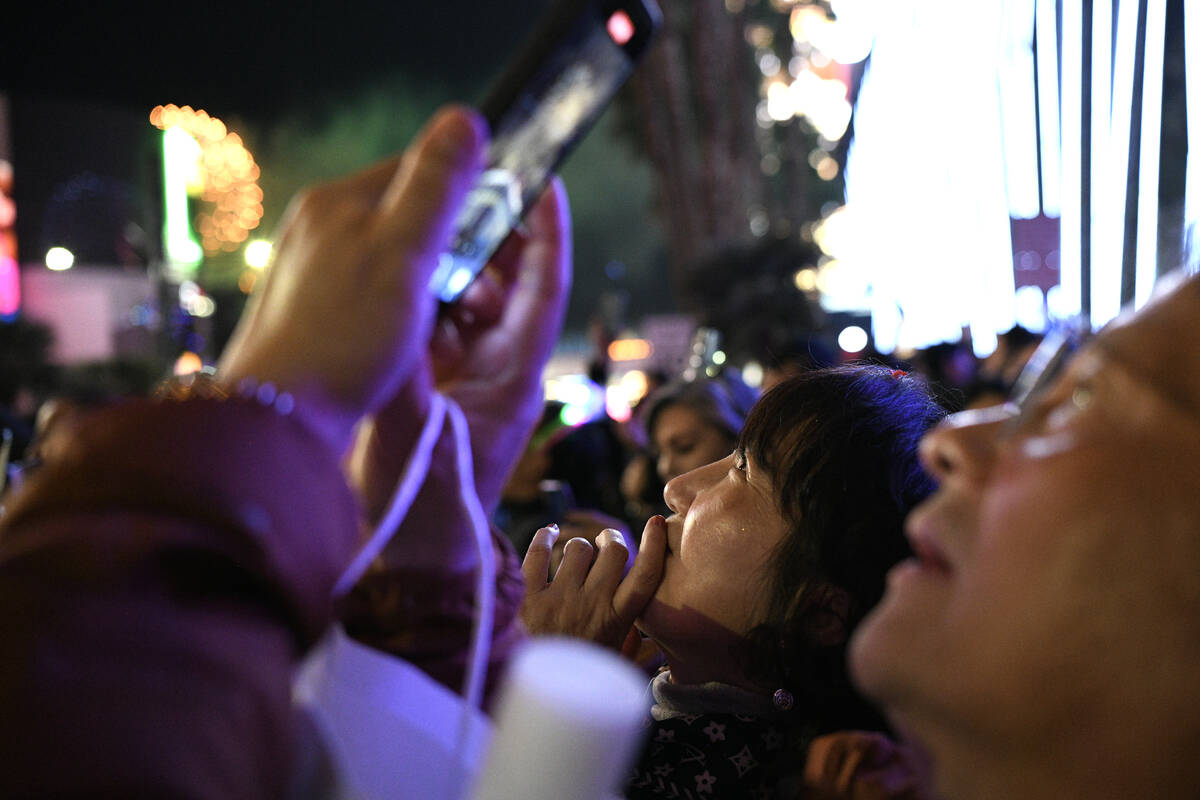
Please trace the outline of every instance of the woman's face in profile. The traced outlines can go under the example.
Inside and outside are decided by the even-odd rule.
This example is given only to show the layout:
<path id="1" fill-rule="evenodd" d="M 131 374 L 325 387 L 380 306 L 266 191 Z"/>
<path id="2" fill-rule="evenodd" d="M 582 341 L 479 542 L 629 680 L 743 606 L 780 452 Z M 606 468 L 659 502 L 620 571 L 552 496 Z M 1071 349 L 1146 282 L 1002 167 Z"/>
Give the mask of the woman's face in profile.
<path id="1" fill-rule="evenodd" d="M 726 433 L 706 420 L 703 416 L 688 406 L 676 403 L 661 410 L 656 419 L 651 435 L 653 447 L 657 453 L 656 468 L 661 480 L 666 483 L 683 474 L 723 458 L 728 454 L 733 443 Z"/>
<path id="2" fill-rule="evenodd" d="M 672 669 L 672 680 L 688 683 L 716 680 L 728 683 L 745 683 L 730 658 L 729 649 L 765 618 L 767 590 L 772 580 L 770 565 L 772 555 L 791 528 L 778 509 L 771 478 L 752 460 L 737 452 L 676 478 L 668 484 L 663 495 L 673 514 L 667 519 L 668 543 L 662 582 L 638 625 L 661 646 Z"/>

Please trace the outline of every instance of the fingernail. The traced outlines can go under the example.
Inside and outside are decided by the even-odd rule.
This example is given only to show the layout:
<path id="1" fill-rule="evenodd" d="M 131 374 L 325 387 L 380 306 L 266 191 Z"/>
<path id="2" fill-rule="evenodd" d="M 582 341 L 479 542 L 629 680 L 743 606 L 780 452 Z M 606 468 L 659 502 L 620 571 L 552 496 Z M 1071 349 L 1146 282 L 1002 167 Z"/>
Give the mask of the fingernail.
<path id="1" fill-rule="evenodd" d="M 608 539 L 627 547 L 627 544 L 623 535 L 619 530 L 612 528 L 607 528 L 602 530 L 600 536 L 607 535 Z"/>

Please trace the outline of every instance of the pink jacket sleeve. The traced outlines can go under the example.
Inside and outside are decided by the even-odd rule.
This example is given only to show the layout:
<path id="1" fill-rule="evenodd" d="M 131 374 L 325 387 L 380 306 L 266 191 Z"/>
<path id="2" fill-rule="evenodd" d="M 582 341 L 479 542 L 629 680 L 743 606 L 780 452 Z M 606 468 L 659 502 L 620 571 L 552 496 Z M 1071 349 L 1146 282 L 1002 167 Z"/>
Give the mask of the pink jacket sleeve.
<path id="1" fill-rule="evenodd" d="M 195 399 L 182 403 L 133 402 L 96 414 L 65 456 L 44 466 L 7 511 L 0 538 L 0 796 L 58 795 L 244 798 L 281 795 L 287 785 L 291 726 L 290 678 L 293 662 L 331 620 L 330 590 L 357 542 L 357 509 L 338 467 L 325 448 L 293 421 L 252 403 Z"/>

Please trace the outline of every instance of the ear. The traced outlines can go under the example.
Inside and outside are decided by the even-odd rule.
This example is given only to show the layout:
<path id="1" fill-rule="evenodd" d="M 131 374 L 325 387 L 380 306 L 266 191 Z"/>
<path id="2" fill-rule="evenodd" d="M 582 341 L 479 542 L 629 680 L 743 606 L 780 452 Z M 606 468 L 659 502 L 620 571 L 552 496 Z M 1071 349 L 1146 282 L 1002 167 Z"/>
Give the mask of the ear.
<path id="1" fill-rule="evenodd" d="M 823 647 L 834 647 L 844 644 L 849 638 L 849 618 L 851 602 L 850 594 L 839 586 L 828 583 L 806 586 L 801 592 L 804 596 L 800 603 L 799 613 L 804 614 L 804 631 L 810 642 L 815 645 Z"/>

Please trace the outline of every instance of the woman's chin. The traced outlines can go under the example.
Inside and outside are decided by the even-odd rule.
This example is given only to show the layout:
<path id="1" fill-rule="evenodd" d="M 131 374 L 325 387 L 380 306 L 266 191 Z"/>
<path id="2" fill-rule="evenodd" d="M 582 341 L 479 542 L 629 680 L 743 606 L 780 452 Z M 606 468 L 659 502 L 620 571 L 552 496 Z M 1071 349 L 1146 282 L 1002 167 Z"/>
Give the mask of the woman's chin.
<path id="1" fill-rule="evenodd" d="M 699 664 L 724 665 L 733 649 L 744 643 L 744 638 L 695 609 L 685 606 L 681 608 L 670 605 L 667 601 L 656 596 L 650 602 L 635 623 L 639 630 L 657 643 L 673 668 L 681 660 Z"/>
<path id="2" fill-rule="evenodd" d="M 641 614 L 635 621 L 635 627 L 648 637 L 657 640 L 660 634 L 664 632 L 669 634 L 669 625 L 667 621 L 671 616 L 670 609 L 655 596 L 643 610 Z"/>

